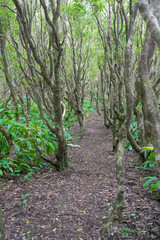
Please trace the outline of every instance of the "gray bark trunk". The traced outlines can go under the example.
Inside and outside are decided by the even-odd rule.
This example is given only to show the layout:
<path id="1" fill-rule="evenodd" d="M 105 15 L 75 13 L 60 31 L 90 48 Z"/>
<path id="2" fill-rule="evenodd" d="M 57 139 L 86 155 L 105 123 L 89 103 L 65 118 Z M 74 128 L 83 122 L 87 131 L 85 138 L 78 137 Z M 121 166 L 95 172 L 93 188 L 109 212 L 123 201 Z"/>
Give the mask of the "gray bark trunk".
<path id="1" fill-rule="evenodd" d="M 159 110 L 156 96 L 151 86 L 151 84 L 149 80 L 149 74 L 150 76 L 149 69 L 149 60 L 153 57 L 149 55 L 150 51 L 150 48 L 152 40 L 151 33 L 150 35 L 149 29 L 147 29 L 146 34 L 144 45 L 142 49 L 140 64 L 139 69 L 139 78 L 137 81 L 137 91 L 141 99 L 144 119 L 144 123 L 145 131 L 146 136 L 151 138 L 151 141 L 154 147 L 155 155 L 155 159 L 158 170 L 160 174 L 160 120 L 160 112 Z M 154 51 L 152 54 L 153 55 Z"/>
<path id="2" fill-rule="evenodd" d="M 10 135 L 3 125 L 0 124 L 0 132 L 2 132 L 6 139 L 10 148 L 10 152 L 9 153 L 8 158 L 10 158 L 14 159 L 16 157 L 17 153 L 16 149 L 15 148 L 14 143 L 13 143 Z"/>
<path id="3" fill-rule="evenodd" d="M 1 205 L 0 207 L 0 240 L 5 240 L 5 235 L 4 231 L 3 222 L 2 216 Z"/>
<path id="4" fill-rule="evenodd" d="M 14 88 L 10 73 L 9 72 L 9 67 L 6 54 L 7 53 L 6 46 L 6 40 L 4 36 L 3 27 L 2 29 L 1 19 L 0 21 L 0 35 L 3 35 L 1 36 L 0 37 L 0 49 L 2 56 L 3 69 L 5 76 L 6 82 L 10 90 L 12 99 L 13 99 L 14 106 L 15 112 L 15 119 L 18 123 L 19 121 L 18 108 L 18 104 L 17 99 L 16 92 Z"/>

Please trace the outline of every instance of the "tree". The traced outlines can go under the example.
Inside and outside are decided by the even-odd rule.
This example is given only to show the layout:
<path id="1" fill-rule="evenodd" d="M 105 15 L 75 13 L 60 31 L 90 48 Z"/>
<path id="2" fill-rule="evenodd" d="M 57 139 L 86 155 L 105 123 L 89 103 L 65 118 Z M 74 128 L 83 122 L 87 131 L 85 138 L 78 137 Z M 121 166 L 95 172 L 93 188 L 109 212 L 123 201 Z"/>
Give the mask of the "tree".
<path id="1" fill-rule="evenodd" d="M 5 10 L 3 14 L 2 12 L 2 16 L 0 20 L 0 51 L 2 56 L 1 61 L 2 65 L 1 70 L 4 72 L 5 76 L 6 82 L 10 90 L 12 101 L 13 99 L 15 110 L 15 118 L 17 122 L 19 122 L 18 109 L 17 94 L 15 90 L 15 88 L 12 77 L 13 77 L 13 73 L 11 69 L 10 67 L 9 69 L 9 58 L 7 54 L 6 44 L 6 40 L 4 26 L 4 20 L 7 24 L 8 18 L 10 19 L 9 13 L 8 15 L 6 11 Z M 8 30 L 7 28 L 6 31 Z M 3 20 L 3 24 L 2 22 Z"/>
<path id="2" fill-rule="evenodd" d="M 87 83 L 87 71 L 89 67 L 90 56 L 89 55 L 89 40 L 88 36 L 89 28 L 89 21 L 86 21 L 85 18 L 87 14 L 85 6 L 80 4 L 78 0 L 78 2 L 74 2 L 69 4 L 66 9 L 67 20 L 66 21 L 66 28 L 68 28 L 68 32 L 66 42 L 65 53 L 62 64 L 62 69 L 64 80 L 66 84 L 67 92 L 66 90 L 67 95 L 66 98 L 68 102 L 72 109 L 74 109 L 76 116 L 77 116 L 80 128 L 80 135 L 82 138 L 85 128 L 84 115 L 83 110 L 83 106 L 85 94 L 85 90 Z"/>
<path id="3" fill-rule="evenodd" d="M 156 158 L 155 156 L 156 165 L 160 174 L 160 147 L 159 149 L 160 143 L 160 114 L 156 95 L 151 85 L 150 80 L 150 62 L 153 56 L 156 47 L 155 40 L 158 46 L 160 46 L 160 28 L 159 21 L 160 23 L 159 13 L 156 9 L 160 9 L 160 5 L 159 1 L 151 1 L 150 6 L 148 1 L 139 1 L 139 7 L 143 17 L 147 23 L 146 34 L 144 44 L 142 50 L 140 63 L 139 68 L 139 77 L 137 81 L 137 91 L 141 100 L 144 118 L 145 134 L 146 132 L 147 137 L 151 137 L 151 140 L 154 147 Z"/>
<path id="4" fill-rule="evenodd" d="M 36 0 L 35 4 L 26 2 L 21 3 L 17 0 L 13 0 L 17 11 L 17 16 L 19 27 L 22 47 L 23 47 L 26 53 L 29 72 L 26 72 L 25 68 L 21 65 L 22 70 L 29 87 L 29 92 L 32 98 L 37 104 L 42 118 L 45 123 L 52 133 L 56 135 L 58 144 L 56 155 L 56 161 L 55 165 L 58 170 L 63 170 L 67 165 L 67 151 L 66 140 L 64 135 L 62 111 L 62 101 L 61 90 L 62 88 L 60 74 L 60 62 L 63 50 L 62 47 L 63 43 L 60 39 L 59 26 L 58 20 L 60 16 L 60 0 L 58 0 L 56 6 L 54 1 L 49 1 L 50 6 L 48 7 L 45 2 L 46 1 L 41 0 L 39 5 Z M 40 35 L 41 31 L 40 26 L 47 27 L 48 36 L 45 42 L 46 46 L 39 44 L 39 38 L 42 44 L 44 35 Z M 37 23 L 35 35 L 33 33 L 35 25 L 32 25 L 33 21 L 37 22 L 37 9 L 41 9 L 42 6 L 44 13 L 43 16 L 40 10 L 39 15 L 42 26 Z M 51 123 L 45 115 L 45 110 L 48 115 L 55 126 L 53 127 Z M 18 46 L 15 40 L 15 47 L 17 51 L 17 54 L 19 54 Z M 51 12 L 52 20 L 50 16 L 49 11 Z"/>
<path id="5" fill-rule="evenodd" d="M 2 215 L 1 206 L 0 207 L 0 240 L 5 240 L 5 235 L 3 225 Z"/>
<path id="6" fill-rule="evenodd" d="M 134 7 L 131 4 L 129 8 L 133 8 L 130 17 L 130 28 L 129 32 L 127 32 L 126 40 L 127 40 L 125 51 L 124 82 L 125 86 L 126 108 L 126 112 L 122 119 L 121 120 L 121 124 L 118 133 L 118 140 L 119 138 L 118 145 L 116 159 L 116 174 L 118 186 L 117 195 L 116 199 L 114 203 L 113 208 L 106 225 L 105 227 L 109 232 L 110 224 L 113 220 L 117 219 L 121 221 L 122 219 L 122 214 L 124 207 L 124 195 L 125 191 L 124 182 L 124 150 L 125 144 L 127 137 L 127 133 L 129 130 L 130 125 L 132 121 L 133 111 L 133 97 L 131 87 L 131 75 L 130 73 L 131 69 L 131 65 L 133 46 L 133 41 L 134 31 L 133 29 L 138 8 L 138 4 L 135 4 Z"/>
<path id="7" fill-rule="evenodd" d="M 141 13 L 144 20 L 146 21 L 152 35 L 152 36 L 156 42 L 159 47 L 160 45 L 160 33 L 159 16 L 158 12 L 159 14 L 160 5 L 158 0 L 154 1 L 150 1 L 152 2 L 152 7 L 154 7 L 154 9 L 152 11 L 151 4 L 149 4 L 148 0 L 140 0 L 138 1 L 139 5 L 139 9 Z M 156 12 L 156 14 L 153 13 Z"/>

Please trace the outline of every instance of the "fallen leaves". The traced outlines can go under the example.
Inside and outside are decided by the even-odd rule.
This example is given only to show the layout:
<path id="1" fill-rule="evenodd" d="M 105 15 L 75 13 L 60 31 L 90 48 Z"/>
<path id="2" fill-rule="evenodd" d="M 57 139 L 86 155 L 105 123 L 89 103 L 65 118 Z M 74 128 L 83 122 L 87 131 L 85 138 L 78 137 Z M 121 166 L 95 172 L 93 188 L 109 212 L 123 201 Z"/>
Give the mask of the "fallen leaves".
<path id="1" fill-rule="evenodd" d="M 82 229 L 77 229 L 78 232 L 82 231 Z"/>

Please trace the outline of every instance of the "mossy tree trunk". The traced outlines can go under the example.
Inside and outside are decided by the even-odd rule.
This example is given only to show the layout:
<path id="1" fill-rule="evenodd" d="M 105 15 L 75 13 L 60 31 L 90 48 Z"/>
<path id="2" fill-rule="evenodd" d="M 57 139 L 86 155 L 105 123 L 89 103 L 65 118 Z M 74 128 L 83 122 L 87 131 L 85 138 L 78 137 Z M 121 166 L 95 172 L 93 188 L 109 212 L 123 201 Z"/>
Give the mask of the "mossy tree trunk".
<path id="1" fill-rule="evenodd" d="M 0 208 L 0 240 L 5 240 L 5 236 L 3 222 L 2 216 L 1 205 Z"/>
<path id="2" fill-rule="evenodd" d="M 96 110 L 99 116 L 100 114 L 101 116 L 101 112 L 99 104 L 99 86 L 97 83 L 96 90 Z"/>
<path id="3" fill-rule="evenodd" d="M 118 184 L 117 194 L 113 207 L 112 211 L 104 228 L 109 234 L 110 230 L 111 222 L 115 220 L 121 221 L 122 219 L 122 214 L 124 207 L 124 196 L 125 192 L 124 179 L 124 152 L 125 144 L 127 137 L 127 133 L 129 130 L 130 125 L 132 121 L 133 111 L 133 98 L 131 88 L 130 68 L 131 62 L 133 39 L 134 34 L 133 30 L 134 24 L 135 19 L 138 8 L 138 4 L 135 4 L 132 13 L 130 17 L 130 26 L 129 35 L 127 35 L 127 42 L 125 50 L 125 60 L 124 75 L 124 79 L 126 98 L 126 113 L 124 118 L 119 129 L 118 136 L 118 145 L 116 159 L 115 158 L 117 184 Z"/>
<path id="4" fill-rule="evenodd" d="M 19 121 L 18 107 L 17 96 L 14 84 L 13 83 L 12 76 L 13 78 L 13 73 L 10 73 L 9 71 L 10 67 L 9 66 L 7 52 L 6 45 L 6 41 L 5 34 L 1 20 L 0 21 L 0 49 L 1 55 L 2 69 L 4 73 L 6 81 L 7 84 L 10 90 L 11 96 L 14 104 L 15 114 L 15 119 L 18 123 Z"/>
<path id="5" fill-rule="evenodd" d="M 144 119 L 144 124 L 145 132 L 146 136 L 151 138 L 151 141 L 154 147 L 155 155 L 155 159 L 158 170 L 160 174 L 160 114 L 157 100 L 156 95 L 151 85 L 150 80 L 150 70 L 149 65 L 154 53 L 156 47 L 156 43 L 160 48 L 160 17 L 159 13 L 160 9 L 160 0 L 149 1 L 139 0 L 139 8 L 142 15 L 144 19 L 147 23 L 146 34 L 144 44 L 142 50 L 139 68 L 139 78 L 137 81 L 137 93 L 138 93 L 142 103 L 142 108 Z"/>
<path id="6" fill-rule="evenodd" d="M 1 124 L 0 125 L 0 132 L 2 132 L 6 139 L 8 143 L 10 150 L 9 151 L 9 155 L 6 157 L 14 159 L 17 155 L 17 150 L 16 152 L 15 146 L 12 140 L 10 135 L 5 127 Z"/>

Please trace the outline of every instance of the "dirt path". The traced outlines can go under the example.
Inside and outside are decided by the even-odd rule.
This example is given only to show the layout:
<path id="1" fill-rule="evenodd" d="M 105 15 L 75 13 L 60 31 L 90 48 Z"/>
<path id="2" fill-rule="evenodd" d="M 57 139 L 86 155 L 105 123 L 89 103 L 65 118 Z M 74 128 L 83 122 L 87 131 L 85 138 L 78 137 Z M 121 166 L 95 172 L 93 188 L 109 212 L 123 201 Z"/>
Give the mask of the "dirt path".
<path id="1" fill-rule="evenodd" d="M 103 120 L 102 116 L 97 116 L 95 113 L 86 118 L 86 131 L 83 139 L 76 139 L 71 143 L 80 145 L 80 148 L 69 148 L 70 157 L 70 167 L 65 171 L 61 173 L 47 171 L 32 178 L 30 182 L 23 182 L 17 179 L 13 180 L 3 179 L 0 180 L 3 189 L 1 189 L 2 209 L 4 213 L 4 220 L 6 236 L 6 240 L 19 240 L 21 239 L 28 240 L 100 240 L 107 239 L 105 235 L 101 230 L 105 223 L 105 218 L 111 209 L 116 193 L 116 184 L 114 164 L 114 154 L 112 151 L 112 139 L 111 132 L 103 126 Z M 137 182 L 144 175 L 138 166 L 137 156 L 130 152 L 126 152 L 125 156 L 127 160 L 125 160 L 126 170 L 126 209 L 124 213 L 124 220 L 122 224 L 117 223 L 113 226 L 111 235 L 108 240 L 128 239 L 135 240 L 143 240 L 160 239 L 160 204 L 142 188 L 142 183 Z M 78 127 L 76 124 L 72 130 L 75 137 L 78 132 Z M 27 196 L 22 199 L 22 195 Z M 22 201 L 26 199 L 26 204 Z"/>

